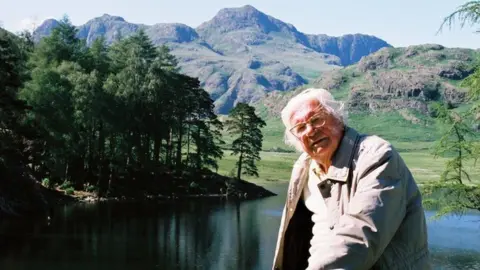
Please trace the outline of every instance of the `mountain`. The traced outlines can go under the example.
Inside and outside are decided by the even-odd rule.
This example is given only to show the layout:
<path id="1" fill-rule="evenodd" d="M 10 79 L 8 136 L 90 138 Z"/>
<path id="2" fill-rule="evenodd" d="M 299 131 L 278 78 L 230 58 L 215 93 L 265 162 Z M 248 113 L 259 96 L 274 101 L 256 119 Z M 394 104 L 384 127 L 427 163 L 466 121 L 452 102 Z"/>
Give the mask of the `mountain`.
<path id="1" fill-rule="evenodd" d="M 213 18 L 195 28 L 179 23 L 166 23 L 151 25 L 129 23 L 121 17 L 106 14 L 93 19 L 78 27 L 78 36 L 91 44 L 97 37 L 104 36 L 109 44 L 123 37 L 127 37 L 140 29 L 144 30 L 155 45 L 166 44 L 177 58 L 182 72 L 199 78 L 204 88 L 210 93 L 215 102 L 217 112 L 226 113 L 238 102 L 255 102 L 260 100 L 268 93 L 275 90 L 287 91 L 308 83 L 324 71 L 335 69 L 358 62 L 361 58 L 385 47 L 392 47 L 388 43 L 376 37 L 362 34 L 353 34 L 337 37 L 305 34 L 297 30 L 293 25 L 283 22 L 256 9 L 252 6 L 248 5 L 242 7 L 221 9 Z M 58 21 L 48 20 L 37 28 L 34 34 L 37 41 L 46 36 L 58 25 Z"/>
<path id="2" fill-rule="evenodd" d="M 466 89 L 460 88 L 460 81 L 473 72 L 473 67 L 479 54 L 477 50 L 458 48 L 449 48 L 436 44 L 425 44 L 399 48 L 383 48 L 376 52 L 363 58 L 356 64 L 346 67 L 326 72 L 309 84 L 288 92 L 272 91 L 261 103 L 257 102 L 255 106 L 267 116 L 278 118 L 279 113 L 291 97 L 308 87 L 318 87 L 328 89 L 336 98 L 345 102 L 348 108 L 349 114 L 367 113 L 368 115 L 378 113 L 399 113 L 403 118 L 413 122 L 419 122 L 420 117 L 427 117 L 431 114 L 430 105 L 434 102 L 441 102 L 448 103 L 455 107 L 462 106 L 466 100 Z"/>

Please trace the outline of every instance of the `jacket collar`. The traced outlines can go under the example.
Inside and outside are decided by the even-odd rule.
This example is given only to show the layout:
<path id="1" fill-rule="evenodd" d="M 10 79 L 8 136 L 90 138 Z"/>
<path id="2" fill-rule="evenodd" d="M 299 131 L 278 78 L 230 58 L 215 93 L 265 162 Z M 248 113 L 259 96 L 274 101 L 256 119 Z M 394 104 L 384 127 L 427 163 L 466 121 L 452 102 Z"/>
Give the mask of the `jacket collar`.
<path id="1" fill-rule="evenodd" d="M 357 131 L 345 125 L 343 137 L 332 159 L 332 163 L 327 172 L 327 178 L 336 181 L 347 182 L 351 164 L 356 146 L 360 137 Z M 311 159 L 309 155 L 303 152 L 294 164 L 289 186 L 288 199 L 294 202 L 296 197 L 302 189 L 310 168 Z"/>
<path id="2" fill-rule="evenodd" d="M 354 153 L 355 147 L 359 138 L 359 133 L 354 129 L 345 125 L 344 134 L 342 139 L 337 149 L 334 154 L 332 159 L 332 163 L 327 172 L 327 179 L 332 179 L 330 180 L 345 182 L 347 181 Z"/>

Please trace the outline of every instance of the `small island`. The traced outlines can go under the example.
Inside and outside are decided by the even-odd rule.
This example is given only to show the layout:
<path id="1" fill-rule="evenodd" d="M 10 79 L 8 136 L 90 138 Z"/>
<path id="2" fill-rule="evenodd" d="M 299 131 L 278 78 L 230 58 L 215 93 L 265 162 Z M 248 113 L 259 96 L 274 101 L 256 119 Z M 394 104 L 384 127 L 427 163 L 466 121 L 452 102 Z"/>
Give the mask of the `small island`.
<path id="1" fill-rule="evenodd" d="M 0 140 L 5 148 L 0 155 L 0 216 L 41 216 L 47 214 L 54 205 L 73 202 L 92 202 L 104 200 L 136 200 L 211 197 L 249 199 L 276 195 L 261 187 L 241 179 L 242 175 L 258 175 L 255 163 L 259 158 L 263 138 L 260 129 L 265 123 L 255 115 L 253 107 L 239 102 L 226 122 L 220 121 L 214 111 L 214 104 L 208 92 L 201 88 L 198 79 L 180 73 L 177 61 L 166 46 L 155 47 L 144 31 L 107 45 L 104 38 L 97 38 L 90 46 L 76 36 L 77 30 L 65 17 L 50 35 L 36 42 L 28 31 L 16 36 L 0 28 L 1 68 L 1 88 L 6 95 L 2 100 L 6 113 L 1 115 Z M 233 151 L 239 158 L 235 168 L 237 177 L 227 177 L 214 172 L 219 169 L 217 162 L 224 154 L 224 150 Z M 229 145 L 222 141 L 226 133 L 237 138 Z"/>

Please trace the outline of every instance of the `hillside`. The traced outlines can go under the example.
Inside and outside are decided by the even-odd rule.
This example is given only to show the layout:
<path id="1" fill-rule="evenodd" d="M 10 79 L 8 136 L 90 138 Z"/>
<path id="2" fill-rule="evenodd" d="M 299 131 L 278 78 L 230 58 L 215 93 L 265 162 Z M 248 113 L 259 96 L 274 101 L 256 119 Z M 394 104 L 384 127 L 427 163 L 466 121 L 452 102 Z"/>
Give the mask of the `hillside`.
<path id="1" fill-rule="evenodd" d="M 156 45 L 166 44 L 178 59 L 181 70 L 185 74 L 199 78 L 204 88 L 210 93 L 215 102 L 217 113 L 226 113 L 238 102 L 254 102 L 262 99 L 266 93 L 276 90 L 287 91 L 309 83 L 323 71 L 330 70 L 358 62 L 362 57 L 385 47 L 391 47 L 388 43 L 374 36 L 355 34 L 334 37 L 321 34 L 317 35 L 306 34 L 299 31 L 292 25 L 281 21 L 260 11 L 249 5 L 237 8 L 226 8 L 221 10 L 210 20 L 195 28 L 179 23 L 147 25 L 128 22 L 121 17 L 105 14 L 77 27 L 79 37 L 85 39 L 89 45 L 98 37 L 104 36 L 109 44 L 123 37 L 127 37 L 142 28 Z M 37 41 L 49 34 L 60 23 L 50 18 L 37 28 L 34 34 Z"/>
<path id="2" fill-rule="evenodd" d="M 268 94 L 262 102 L 257 102 L 256 106 L 265 113 L 271 116 L 276 116 L 292 96 L 309 87 L 320 87 L 331 91 L 337 99 L 344 100 L 350 113 L 370 113 L 408 110 L 417 112 L 423 115 L 428 115 L 429 111 L 428 105 L 432 102 L 447 102 L 455 106 L 460 106 L 465 100 L 465 89 L 459 88 L 459 82 L 471 73 L 477 53 L 474 49 L 448 48 L 434 44 L 426 44 L 402 48 L 384 48 L 361 59 L 357 64 L 323 73 L 320 77 L 314 80 L 309 84 L 298 88 L 293 91 L 286 93 L 276 91 Z"/>
<path id="3" fill-rule="evenodd" d="M 466 97 L 466 90 L 459 87 L 460 81 L 472 72 L 472 67 L 478 55 L 477 50 L 457 48 L 447 48 L 433 43 L 402 48 L 385 48 L 364 58 L 358 64 L 327 72 L 309 84 L 288 92 L 275 91 L 268 94 L 265 99 L 254 104 L 257 110 L 267 122 L 267 126 L 264 130 L 266 143 L 264 149 L 287 148 L 282 141 L 283 127 L 278 114 L 292 96 L 309 87 L 320 87 L 330 90 L 336 98 L 345 102 L 348 113 L 348 123 L 362 132 L 379 135 L 396 143 L 402 147 L 411 147 L 402 143 L 423 142 L 415 147 L 428 147 L 429 142 L 438 139 L 439 134 L 434 120 L 430 115 L 430 105 L 434 102 L 447 102 L 460 110 L 464 108 Z"/>

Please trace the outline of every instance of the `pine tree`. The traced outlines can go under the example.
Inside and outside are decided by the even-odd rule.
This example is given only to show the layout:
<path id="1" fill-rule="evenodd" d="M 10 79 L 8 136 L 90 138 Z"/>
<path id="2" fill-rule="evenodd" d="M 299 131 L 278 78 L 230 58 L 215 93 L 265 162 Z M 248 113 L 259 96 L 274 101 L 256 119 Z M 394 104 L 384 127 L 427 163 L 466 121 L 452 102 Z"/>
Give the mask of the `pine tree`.
<path id="1" fill-rule="evenodd" d="M 229 118 L 225 123 L 227 130 L 232 136 L 236 137 L 232 144 L 232 155 L 239 155 L 239 159 L 236 163 L 237 173 L 237 179 L 240 180 L 242 173 L 246 175 L 258 176 L 258 171 L 255 162 L 260 160 L 260 156 L 259 153 L 262 148 L 263 135 L 260 129 L 267 124 L 262 119 L 255 114 L 255 109 L 251 106 L 245 103 L 239 103 L 229 112 Z"/>
<path id="2" fill-rule="evenodd" d="M 465 177 L 466 179 L 471 180 L 469 175 L 465 168 L 464 163 L 468 160 L 477 158 L 472 150 L 474 149 L 474 140 L 476 136 L 471 127 L 466 120 L 467 119 L 466 115 L 462 115 L 454 111 L 448 110 L 445 106 L 437 105 L 434 109 L 437 115 L 437 119 L 446 126 L 445 131 L 435 147 L 434 153 L 436 157 L 441 156 L 451 156 L 452 158 L 447 162 L 445 170 L 441 176 L 441 180 L 447 182 L 456 182 L 463 185 Z"/>
<path id="3" fill-rule="evenodd" d="M 471 160 L 474 160 L 474 167 L 477 160 L 480 156 L 480 145 L 478 137 L 478 132 L 474 131 L 474 127 L 480 122 L 480 64 L 477 65 L 472 74 L 470 74 L 460 85 L 469 89 L 467 103 L 471 105 L 469 110 L 460 114 L 453 108 L 446 107 L 446 105 L 437 105 L 433 107 L 434 116 L 438 119 L 444 131 L 435 148 L 434 153 L 435 157 L 442 156 L 450 159 L 446 162 L 445 169 L 439 180 L 423 185 L 423 191 L 426 198 L 425 203 L 426 207 L 438 210 L 436 217 L 451 213 L 461 213 L 470 210 L 475 210 L 480 211 L 480 184 L 471 182 L 466 163 Z M 473 25 L 480 22 L 480 1 L 470 1 L 458 7 L 458 8 L 452 13 L 444 19 L 439 29 L 439 33 L 446 26 L 451 27 L 455 22 L 456 17 L 460 20 L 461 27 L 464 27 L 466 23 Z"/>
<path id="4" fill-rule="evenodd" d="M 473 160 L 475 164 L 479 156 L 477 150 L 478 135 L 473 130 L 469 122 L 469 112 L 461 114 L 447 107 L 447 104 L 435 104 L 432 108 L 433 113 L 444 130 L 441 137 L 437 142 L 434 149 L 434 153 L 435 157 L 443 157 L 448 158 L 445 165 L 445 168 L 439 180 L 423 185 L 424 194 L 426 198 L 424 203 L 427 208 L 436 209 L 437 211 L 436 217 L 451 213 L 460 213 L 470 210 L 476 210 L 480 211 L 480 188 L 472 182 L 466 166 L 467 162 Z"/>
<path id="5" fill-rule="evenodd" d="M 29 113 L 29 123 L 38 127 L 39 134 L 45 139 L 44 148 L 37 151 L 43 153 L 39 160 L 33 160 L 34 164 L 44 168 L 51 173 L 51 179 L 55 182 L 66 181 L 74 183 L 73 176 L 80 176 L 83 171 L 83 159 L 85 155 L 86 131 L 80 118 L 84 108 L 89 103 L 87 99 L 91 87 L 84 70 L 89 64 L 88 49 L 84 42 L 76 37 L 77 29 L 69 22 L 68 17 L 64 17 L 59 26 L 55 28 L 50 36 L 43 39 L 32 54 L 29 64 L 32 68 L 31 79 L 20 92 L 20 96 L 32 109 Z M 82 188 L 83 181 L 80 177 L 76 177 L 79 181 L 75 182 L 76 188 Z"/>

